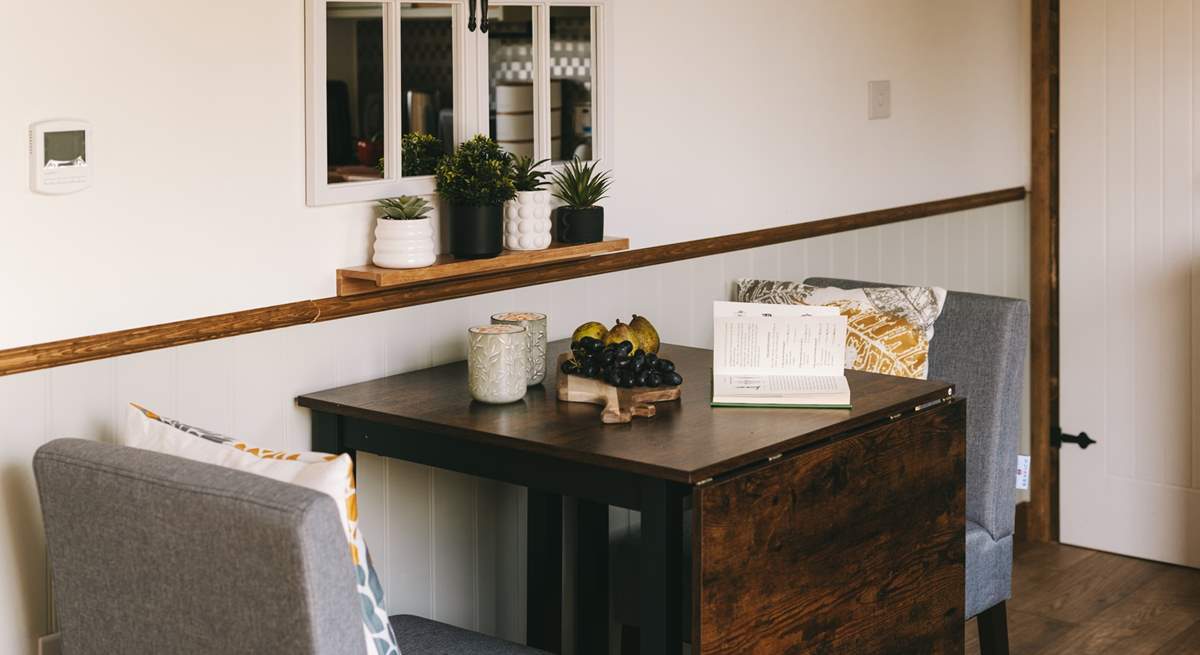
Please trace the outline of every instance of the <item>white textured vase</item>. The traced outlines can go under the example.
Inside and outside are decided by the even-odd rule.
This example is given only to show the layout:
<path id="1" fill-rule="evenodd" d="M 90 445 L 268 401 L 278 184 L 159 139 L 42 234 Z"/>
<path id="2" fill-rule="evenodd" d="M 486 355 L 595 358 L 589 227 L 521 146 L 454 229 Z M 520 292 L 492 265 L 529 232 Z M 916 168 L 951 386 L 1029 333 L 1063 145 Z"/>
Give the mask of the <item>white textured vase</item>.
<path id="1" fill-rule="evenodd" d="M 433 239 L 433 228 L 430 218 L 411 220 L 400 220 L 379 218 L 374 232 L 375 236 L 373 262 L 376 266 L 398 269 L 427 267 L 436 261 L 436 251 Z"/>
<path id="2" fill-rule="evenodd" d="M 515 198 L 506 202 L 504 208 L 504 245 L 507 250 L 539 250 L 548 248 L 551 243 L 550 197 L 549 190 L 518 192 Z"/>

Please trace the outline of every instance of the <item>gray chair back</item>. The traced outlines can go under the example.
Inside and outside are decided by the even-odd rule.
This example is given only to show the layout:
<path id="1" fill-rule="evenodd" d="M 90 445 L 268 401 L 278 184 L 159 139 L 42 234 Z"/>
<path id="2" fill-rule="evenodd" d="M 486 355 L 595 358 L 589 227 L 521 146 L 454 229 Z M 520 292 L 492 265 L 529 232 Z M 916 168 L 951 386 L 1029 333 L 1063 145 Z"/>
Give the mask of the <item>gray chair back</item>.
<path id="1" fill-rule="evenodd" d="M 184 655 L 284 653 L 306 655 L 362 655 L 366 652 L 354 572 L 334 500 L 321 493 L 247 473 L 144 450 L 80 440 L 59 439 L 42 446 L 33 457 L 47 537 L 54 598 L 60 626 L 63 652 L 71 655 L 165 653 Z"/>
<path id="2" fill-rule="evenodd" d="M 930 344 L 929 377 L 954 383 L 957 395 L 967 397 L 967 519 L 985 528 L 996 541 L 1013 534 L 1015 505 L 1014 496 L 1016 459 L 1021 431 L 1020 415 L 1024 362 L 1029 337 L 1029 308 L 1025 300 L 949 291 L 941 314 L 934 325 L 934 337 Z M 806 284 L 847 289 L 891 285 L 839 279 L 814 277 L 806 280 Z"/>

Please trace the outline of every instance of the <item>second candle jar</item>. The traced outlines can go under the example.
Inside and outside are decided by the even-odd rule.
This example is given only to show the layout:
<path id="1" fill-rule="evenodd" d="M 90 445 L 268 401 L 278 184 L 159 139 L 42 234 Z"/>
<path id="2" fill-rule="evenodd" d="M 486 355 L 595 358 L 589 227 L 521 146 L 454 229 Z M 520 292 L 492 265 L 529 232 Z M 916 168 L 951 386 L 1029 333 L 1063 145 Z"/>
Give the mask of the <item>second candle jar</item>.
<path id="1" fill-rule="evenodd" d="M 542 383 L 546 374 L 547 332 L 547 316 L 541 313 L 533 312 L 506 312 L 493 315 L 491 319 L 492 324 L 505 325 L 518 325 L 526 328 L 528 343 L 528 387 Z"/>

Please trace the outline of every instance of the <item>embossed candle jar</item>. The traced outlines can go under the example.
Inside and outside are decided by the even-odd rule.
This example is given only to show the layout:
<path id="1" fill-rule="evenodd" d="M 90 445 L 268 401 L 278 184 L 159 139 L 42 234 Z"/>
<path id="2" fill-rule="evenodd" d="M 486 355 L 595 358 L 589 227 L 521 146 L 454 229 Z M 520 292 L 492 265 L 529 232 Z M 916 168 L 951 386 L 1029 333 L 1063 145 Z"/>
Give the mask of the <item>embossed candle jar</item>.
<path id="1" fill-rule="evenodd" d="M 500 404 L 518 401 L 525 395 L 528 377 L 528 341 L 526 328 L 519 325 L 489 325 L 469 328 L 468 376 L 469 380 L 469 390 L 473 398 L 484 403 Z"/>
<path id="2" fill-rule="evenodd" d="M 505 312 L 491 316 L 492 323 L 498 325 L 516 325 L 527 328 L 528 350 L 528 386 L 538 385 L 544 380 L 546 371 L 547 331 L 547 315 L 534 312 Z"/>

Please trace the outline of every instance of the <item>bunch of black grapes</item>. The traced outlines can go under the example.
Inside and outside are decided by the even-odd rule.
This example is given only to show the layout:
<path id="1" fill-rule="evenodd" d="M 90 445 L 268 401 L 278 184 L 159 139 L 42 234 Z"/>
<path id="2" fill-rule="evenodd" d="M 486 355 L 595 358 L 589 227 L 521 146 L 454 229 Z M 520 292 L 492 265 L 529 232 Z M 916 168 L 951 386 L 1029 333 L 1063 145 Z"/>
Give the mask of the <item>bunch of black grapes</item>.
<path id="1" fill-rule="evenodd" d="M 633 344 L 628 341 L 606 345 L 594 337 L 584 337 L 579 341 L 571 343 L 574 358 L 564 361 L 561 367 L 563 373 L 601 380 L 611 385 L 625 388 L 675 386 L 682 384 L 683 380 L 670 360 L 658 358 L 655 354 L 633 349 Z"/>

